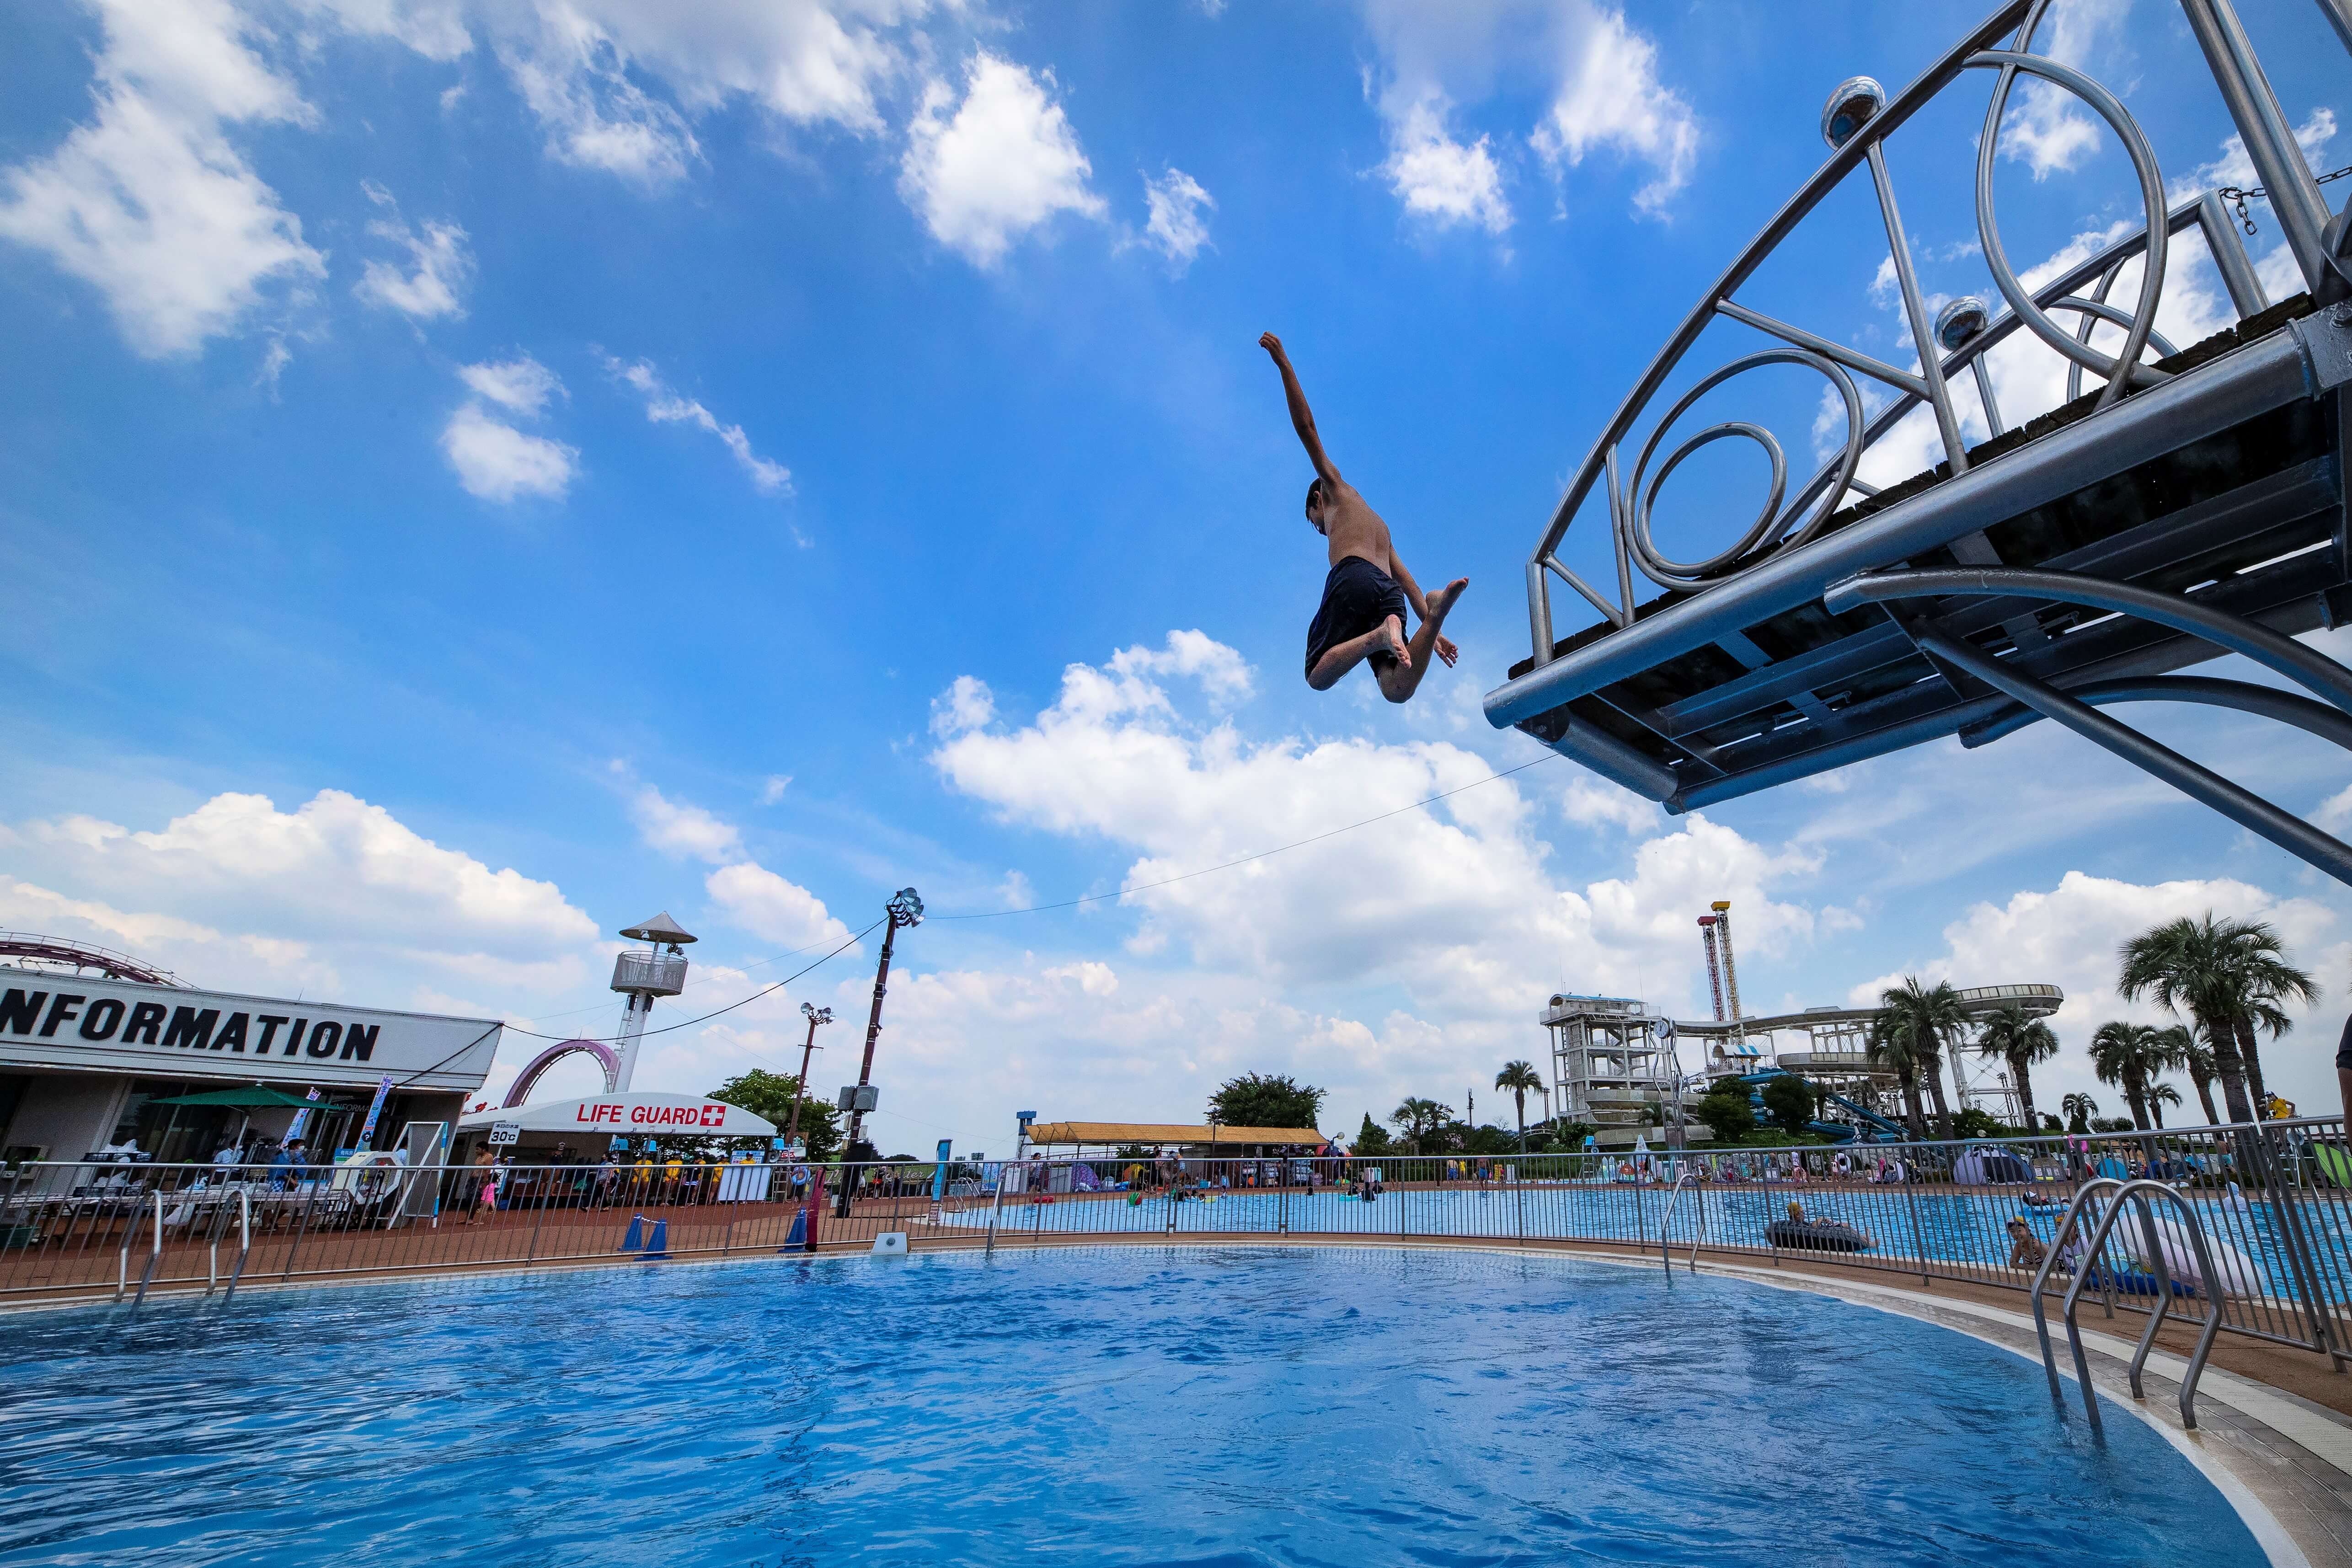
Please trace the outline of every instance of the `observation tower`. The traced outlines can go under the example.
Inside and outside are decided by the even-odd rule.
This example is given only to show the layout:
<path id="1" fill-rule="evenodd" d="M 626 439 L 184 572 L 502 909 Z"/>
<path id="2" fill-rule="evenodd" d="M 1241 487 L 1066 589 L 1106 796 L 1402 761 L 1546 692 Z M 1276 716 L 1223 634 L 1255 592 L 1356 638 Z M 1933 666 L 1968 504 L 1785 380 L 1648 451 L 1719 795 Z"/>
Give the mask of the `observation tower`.
<path id="1" fill-rule="evenodd" d="M 698 941 L 663 911 L 617 933 L 625 938 L 646 942 L 647 949 L 625 951 L 617 955 L 610 989 L 624 994 L 626 999 L 609 1092 L 617 1094 L 629 1091 L 642 1037 L 655 997 L 677 995 L 685 985 L 688 964 L 681 947 Z"/>

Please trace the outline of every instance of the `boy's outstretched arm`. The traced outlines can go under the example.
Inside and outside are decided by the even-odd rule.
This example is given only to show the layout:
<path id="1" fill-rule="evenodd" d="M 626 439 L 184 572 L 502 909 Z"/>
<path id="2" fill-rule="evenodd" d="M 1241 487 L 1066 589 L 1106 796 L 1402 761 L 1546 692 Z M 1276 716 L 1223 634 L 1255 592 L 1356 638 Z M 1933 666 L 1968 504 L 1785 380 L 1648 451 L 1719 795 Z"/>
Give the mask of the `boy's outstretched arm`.
<path id="1" fill-rule="evenodd" d="M 1278 338 L 1269 331 L 1262 334 L 1258 345 L 1268 353 L 1281 374 L 1292 423 L 1319 478 L 1335 486 L 1342 482 L 1339 472 L 1323 448 L 1312 413 L 1294 370 Z"/>

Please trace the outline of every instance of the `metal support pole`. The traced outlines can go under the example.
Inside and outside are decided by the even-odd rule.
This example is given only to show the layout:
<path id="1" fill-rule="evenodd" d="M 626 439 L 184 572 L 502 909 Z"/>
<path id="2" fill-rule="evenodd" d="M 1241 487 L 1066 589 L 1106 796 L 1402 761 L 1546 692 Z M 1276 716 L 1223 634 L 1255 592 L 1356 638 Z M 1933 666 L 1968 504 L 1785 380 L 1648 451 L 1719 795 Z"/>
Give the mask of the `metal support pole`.
<path id="1" fill-rule="evenodd" d="M 903 889 L 889 900 L 886 910 L 886 934 L 879 958 L 857 1087 L 861 1090 L 869 1085 L 871 1069 L 880 1030 L 889 968 L 898 929 L 919 922 L 923 905 L 912 888 Z M 847 1217 L 862 1168 L 853 1163 L 845 1166 L 836 1215 Z M 855 1150 L 862 1136 L 863 1109 L 854 1105 L 844 1154 L 854 1159 Z"/>
<path id="2" fill-rule="evenodd" d="M 2241 321 L 2268 308 L 2269 300 L 2234 222 L 2217 192 L 2208 191 L 2200 198 L 2197 207 L 2197 223 Z"/>
<path id="3" fill-rule="evenodd" d="M 2315 294 L 2331 270 L 2320 238 L 2329 216 L 2325 200 L 2238 18 L 2226 0 L 2182 0 L 2182 6 L 2309 290 Z M 2334 5 L 2328 6 L 2329 18 L 2340 26 Z"/>
<path id="4" fill-rule="evenodd" d="M 992 1256 L 995 1245 L 999 1217 L 1001 1214 L 1004 1184 L 1009 1167 L 1000 1168 L 1000 1173 L 990 1214 L 984 1254 Z"/>
<path id="5" fill-rule="evenodd" d="M 1904 1186 L 1909 1220 L 1914 1240 L 1915 1258 L 1918 1263 L 1923 1285 L 1930 1283 L 1923 1233 L 1919 1219 L 1915 1184 L 1915 1161 L 1903 1159 Z"/>
<path id="6" fill-rule="evenodd" d="M 1966 449 L 1944 377 L 1926 305 L 1920 292 L 1880 141 L 1872 140 L 1867 156 L 1913 340 L 1917 347 L 1922 376 L 1954 476 L 1969 468 Z"/>
<path id="7" fill-rule="evenodd" d="M 2352 4 L 2347 4 L 2347 0 L 2318 0 L 2319 6 L 2347 50 L 2352 52 Z"/>
<path id="8" fill-rule="evenodd" d="M 2090 740 L 2347 885 L 2352 885 L 2352 847 L 2147 736 L 1955 637 L 1927 628 L 1906 628 L 1918 647 Z"/>

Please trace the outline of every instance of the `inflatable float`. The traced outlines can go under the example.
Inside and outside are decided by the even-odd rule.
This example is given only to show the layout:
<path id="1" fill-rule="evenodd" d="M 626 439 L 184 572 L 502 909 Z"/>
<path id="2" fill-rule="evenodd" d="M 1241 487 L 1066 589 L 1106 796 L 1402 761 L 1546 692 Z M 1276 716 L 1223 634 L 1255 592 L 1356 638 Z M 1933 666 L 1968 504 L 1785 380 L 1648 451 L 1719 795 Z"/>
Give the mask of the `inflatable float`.
<path id="1" fill-rule="evenodd" d="M 1765 1229 L 1769 1245 L 1780 1249 L 1853 1252 L 1873 1249 L 1876 1244 L 1867 1234 L 1847 1224 L 1832 1220 L 1809 1220 L 1782 1219 L 1769 1223 Z"/>

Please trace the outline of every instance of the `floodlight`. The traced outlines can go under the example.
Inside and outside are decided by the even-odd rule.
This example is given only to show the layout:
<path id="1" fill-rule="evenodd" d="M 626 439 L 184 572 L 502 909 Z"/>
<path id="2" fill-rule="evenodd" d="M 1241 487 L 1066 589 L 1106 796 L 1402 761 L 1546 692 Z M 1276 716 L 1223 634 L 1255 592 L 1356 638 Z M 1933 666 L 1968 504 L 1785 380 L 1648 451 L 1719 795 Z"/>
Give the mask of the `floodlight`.
<path id="1" fill-rule="evenodd" d="M 1937 345 L 1948 353 L 1957 352 L 1982 332 L 1990 323 L 1990 313 L 1984 301 L 1973 296 L 1965 296 L 1950 301 L 1939 311 L 1934 322 L 1933 334 Z"/>
<path id="2" fill-rule="evenodd" d="M 897 926 L 910 927 L 919 924 L 924 915 L 924 903 L 915 889 L 909 887 L 899 889 L 888 902 L 887 908 L 893 924 Z"/>
<path id="3" fill-rule="evenodd" d="M 1830 96 L 1822 114 L 1822 133 L 1832 149 L 1841 148 L 1886 105 L 1885 90 L 1873 78 L 1859 76 L 1842 82 Z"/>

